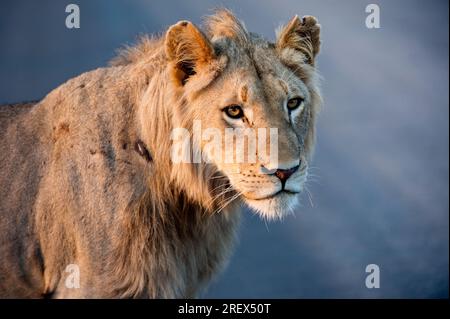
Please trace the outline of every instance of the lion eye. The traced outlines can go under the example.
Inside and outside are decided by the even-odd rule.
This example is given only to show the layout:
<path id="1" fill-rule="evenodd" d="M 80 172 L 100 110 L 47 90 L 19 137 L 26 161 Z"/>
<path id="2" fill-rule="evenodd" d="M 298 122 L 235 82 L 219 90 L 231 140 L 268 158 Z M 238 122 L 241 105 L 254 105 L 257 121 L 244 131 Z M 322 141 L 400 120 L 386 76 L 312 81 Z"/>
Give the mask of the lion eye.
<path id="1" fill-rule="evenodd" d="M 300 97 L 296 97 L 296 98 L 289 99 L 287 103 L 287 107 L 289 111 L 291 111 L 297 109 L 299 107 L 304 103 L 304 99 Z"/>
<path id="2" fill-rule="evenodd" d="M 244 113 L 242 109 L 239 105 L 232 105 L 223 109 L 223 110 L 226 114 L 228 116 L 231 118 L 236 119 L 243 117 Z"/>

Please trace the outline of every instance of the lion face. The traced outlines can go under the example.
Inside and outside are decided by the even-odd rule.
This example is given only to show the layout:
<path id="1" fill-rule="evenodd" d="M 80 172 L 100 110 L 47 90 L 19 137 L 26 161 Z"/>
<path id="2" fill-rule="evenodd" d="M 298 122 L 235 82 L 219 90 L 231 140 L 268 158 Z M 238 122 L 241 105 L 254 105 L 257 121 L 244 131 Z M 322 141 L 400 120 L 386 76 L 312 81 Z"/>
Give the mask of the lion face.
<path id="1" fill-rule="evenodd" d="M 245 31 L 242 25 L 226 12 L 221 18 L 209 23 L 209 39 L 190 23 L 182 22 L 171 28 L 178 33 L 183 32 L 193 33 L 188 44 L 175 46 L 177 53 L 188 50 L 189 59 L 175 58 L 174 75 L 186 100 L 184 119 L 188 118 L 191 122 L 183 122 L 193 130 L 201 124 L 201 134 L 193 134 L 193 142 L 202 154 L 202 160 L 213 164 L 228 181 L 235 192 L 246 204 L 267 218 L 281 217 L 294 207 L 308 175 L 308 165 L 314 144 L 314 119 L 320 100 L 315 80 L 314 58 L 318 50 L 313 42 L 318 42 L 317 24 L 308 18 L 302 22 L 296 17 L 281 32 L 275 45 Z M 200 44 L 194 45 L 200 38 Z"/>

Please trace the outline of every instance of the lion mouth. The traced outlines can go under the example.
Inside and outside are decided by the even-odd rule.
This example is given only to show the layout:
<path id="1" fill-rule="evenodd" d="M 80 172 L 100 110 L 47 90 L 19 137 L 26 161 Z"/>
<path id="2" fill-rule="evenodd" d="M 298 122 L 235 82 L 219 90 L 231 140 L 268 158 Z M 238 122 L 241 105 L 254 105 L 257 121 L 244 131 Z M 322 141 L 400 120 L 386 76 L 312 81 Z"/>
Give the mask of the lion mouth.
<path id="1" fill-rule="evenodd" d="M 249 200 L 260 201 L 265 200 L 272 199 L 282 194 L 295 195 L 300 193 L 301 192 L 292 191 L 284 189 L 282 189 L 272 194 L 262 197 L 256 198 L 252 198 L 247 196 L 243 194 L 243 197 Z"/>

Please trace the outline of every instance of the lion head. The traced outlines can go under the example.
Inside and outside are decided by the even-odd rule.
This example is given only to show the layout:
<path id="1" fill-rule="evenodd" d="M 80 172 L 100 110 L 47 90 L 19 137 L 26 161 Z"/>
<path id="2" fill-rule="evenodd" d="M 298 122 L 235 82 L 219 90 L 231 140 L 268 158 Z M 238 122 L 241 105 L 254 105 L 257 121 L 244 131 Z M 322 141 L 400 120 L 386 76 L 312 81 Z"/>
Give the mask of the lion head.
<path id="1" fill-rule="evenodd" d="M 243 24 L 228 11 L 223 10 L 207 19 L 205 34 L 188 21 L 181 21 L 169 28 L 165 38 L 165 51 L 168 59 L 173 88 L 183 101 L 183 107 L 174 110 L 175 126 L 188 128 L 190 132 L 195 129 L 193 122 L 200 123 L 202 132 L 218 131 L 223 132 L 230 128 L 234 129 L 234 142 L 241 134 L 245 135 L 246 146 L 241 153 L 238 148 L 232 149 L 232 161 L 226 159 L 227 147 L 227 137 L 215 142 L 221 144 L 221 149 L 211 149 L 211 140 L 200 134 L 193 134 L 193 153 L 201 152 L 202 159 L 215 167 L 221 173 L 211 179 L 223 177 L 229 185 L 228 190 L 266 218 L 281 217 L 295 205 L 308 175 L 308 165 L 313 151 L 315 118 L 320 102 L 315 63 L 320 44 L 319 36 L 320 27 L 315 18 L 307 16 L 302 19 L 296 16 L 284 27 L 277 32 L 276 42 L 272 43 L 255 34 L 247 32 Z M 256 134 L 262 129 L 275 129 L 277 133 L 276 156 L 264 152 L 258 147 L 254 158 L 250 161 L 249 146 L 256 145 L 270 148 L 268 134 Z M 235 161 L 238 154 L 247 160 Z M 251 145 L 250 137 L 254 140 Z"/>

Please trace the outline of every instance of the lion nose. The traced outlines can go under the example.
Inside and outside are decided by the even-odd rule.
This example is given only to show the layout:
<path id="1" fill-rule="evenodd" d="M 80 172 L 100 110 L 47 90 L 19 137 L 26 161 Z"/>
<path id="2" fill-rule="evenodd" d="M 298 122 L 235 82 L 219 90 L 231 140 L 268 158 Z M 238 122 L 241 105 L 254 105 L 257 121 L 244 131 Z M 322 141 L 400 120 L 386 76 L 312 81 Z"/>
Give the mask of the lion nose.
<path id="1" fill-rule="evenodd" d="M 298 170 L 299 166 L 298 164 L 297 166 L 287 169 L 277 169 L 274 174 L 279 178 L 284 188 L 284 185 L 289 177 L 291 176 Z"/>

